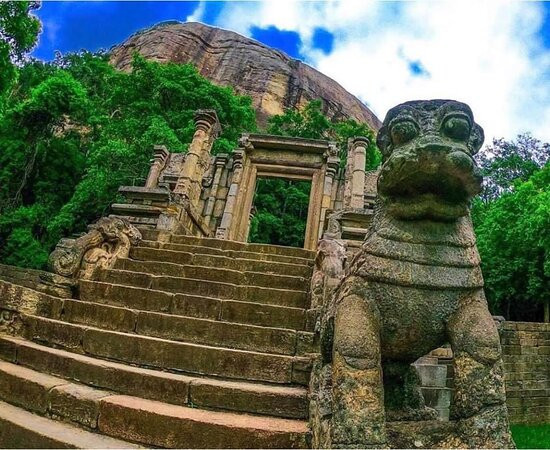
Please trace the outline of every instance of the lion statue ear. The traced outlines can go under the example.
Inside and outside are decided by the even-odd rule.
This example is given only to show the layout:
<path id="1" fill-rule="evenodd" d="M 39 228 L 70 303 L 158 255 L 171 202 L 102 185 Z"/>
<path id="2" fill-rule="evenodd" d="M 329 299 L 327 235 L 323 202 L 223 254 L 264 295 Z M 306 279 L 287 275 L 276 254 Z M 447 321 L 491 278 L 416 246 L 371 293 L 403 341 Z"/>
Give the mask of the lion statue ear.
<path id="1" fill-rule="evenodd" d="M 477 153 L 481 147 L 484 141 L 484 132 L 481 126 L 475 123 L 470 134 L 470 138 L 468 142 L 468 146 L 469 146 L 473 155 Z"/>
<path id="2" fill-rule="evenodd" d="M 383 125 L 383 127 L 379 129 L 377 137 L 376 143 L 383 156 L 383 159 L 386 159 L 390 155 L 391 151 L 390 147 L 391 143 L 387 127 Z"/>

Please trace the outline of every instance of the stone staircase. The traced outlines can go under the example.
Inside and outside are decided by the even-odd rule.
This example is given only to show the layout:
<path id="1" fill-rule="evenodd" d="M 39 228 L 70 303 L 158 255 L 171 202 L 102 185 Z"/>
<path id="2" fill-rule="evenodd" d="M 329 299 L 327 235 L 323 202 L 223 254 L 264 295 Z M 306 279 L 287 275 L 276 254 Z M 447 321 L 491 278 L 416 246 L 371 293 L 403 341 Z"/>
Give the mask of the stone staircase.
<path id="1" fill-rule="evenodd" d="M 444 421 L 449 421 L 450 406 L 452 393 L 452 356 L 447 356 L 451 353 L 450 348 L 440 348 L 433 351 L 429 354 L 420 358 L 414 364 L 421 381 L 421 389 L 426 405 L 437 411 L 439 420 Z"/>
<path id="2" fill-rule="evenodd" d="M 128 258 L 118 260 L 113 268 L 101 272 L 91 281 L 80 280 L 73 299 L 35 290 L 30 286 L 17 286 L 25 295 L 39 297 L 40 307 L 31 313 L 22 312 L 17 333 L 0 333 L 0 447 L 130 448 L 138 446 L 200 448 L 301 448 L 309 446 L 307 387 L 314 348 L 312 326 L 308 311 L 310 282 L 314 253 L 301 249 L 175 235 L 143 229 L 143 242 L 132 249 Z M 15 280 L 0 274 L 4 289 L 14 289 Z"/>

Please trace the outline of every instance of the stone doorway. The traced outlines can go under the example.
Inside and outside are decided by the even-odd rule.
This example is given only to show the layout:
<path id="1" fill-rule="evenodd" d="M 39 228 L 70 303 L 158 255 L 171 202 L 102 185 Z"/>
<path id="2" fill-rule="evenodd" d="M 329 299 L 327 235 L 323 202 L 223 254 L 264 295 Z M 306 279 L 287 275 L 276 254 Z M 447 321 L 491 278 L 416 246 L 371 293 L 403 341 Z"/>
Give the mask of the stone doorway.
<path id="1" fill-rule="evenodd" d="M 217 231 L 217 237 L 244 242 L 248 240 L 250 220 L 257 180 L 261 178 L 281 178 L 289 180 L 310 182 L 311 186 L 303 248 L 315 250 L 321 234 L 326 212 L 332 205 L 332 195 L 333 183 L 339 163 L 336 145 L 327 141 L 266 135 L 251 134 L 242 136 L 239 149 L 233 155 L 232 183 L 229 189 L 222 219 Z"/>

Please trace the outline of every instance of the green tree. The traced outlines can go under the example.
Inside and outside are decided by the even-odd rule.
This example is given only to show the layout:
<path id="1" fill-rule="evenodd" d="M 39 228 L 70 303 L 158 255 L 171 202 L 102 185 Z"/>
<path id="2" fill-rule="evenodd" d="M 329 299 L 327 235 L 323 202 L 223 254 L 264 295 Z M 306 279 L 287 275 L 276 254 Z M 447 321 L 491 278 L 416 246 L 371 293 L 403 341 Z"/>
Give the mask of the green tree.
<path id="1" fill-rule="evenodd" d="M 483 213 L 474 217 L 478 246 L 482 259 L 482 267 L 486 284 L 486 292 L 492 311 L 503 315 L 510 320 L 541 320 L 540 312 L 544 307 L 544 319 L 548 322 L 550 311 L 550 232 L 550 162 L 541 169 L 536 171 L 525 181 L 516 181 L 510 190 L 505 192 L 485 206 Z"/>
<path id="2" fill-rule="evenodd" d="M 485 203 L 495 199 L 505 192 L 509 192 L 513 187 L 515 180 L 525 181 L 537 170 L 544 166 L 550 157 L 550 144 L 542 142 L 526 133 L 517 136 L 516 140 L 508 141 L 502 138 L 493 140 L 492 144 L 476 155 L 476 160 L 484 177 L 484 186 L 481 198 Z"/>
<path id="3" fill-rule="evenodd" d="M 3 102 L 3 98 L 15 80 L 17 75 L 17 70 L 14 64 L 22 61 L 26 53 L 30 51 L 36 43 L 38 34 L 40 30 L 40 21 L 30 13 L 39 6 L 39 2 L 29 1 L 2 1 L 0 4 L 0 107 Z"/>
<path id="4" fill-rule="evenodd" d="M 21 67 L 0 121 L 0 262 L 38 268 L 44 267 L 48 254 L 61 237 L 85 230 L 87 224 L 107 213 L 111 203 L 116 200 L 118 187 L 127 184 L 142 184 L 148 171 L 153 145 L 164 144 L 172 151 L 185 152 L 194 132 L 193 111 L 203 108 L 216 109 L 223 130 L 213 149 L 213 153 L 235 149 L 239 133 L 256 130 L 254 111 L 249 98 L 235 95 L 232 89 L 219 87 L 200 76 L 195 68 L 189 65 L 152 63 L 137 56 L 133 62 L 133 70 L 128 73 L 116 71 L 108 62 L 108 55 L 84 53 L 59 56 L 53 63 L 47 64 L 32 61 Z"/>
<path id="5" fill-rule="evenodd" d="M 312 183 L 304 181 L 296 181 L 281 179 L 264 179 L 260 178 L 257 182 L 254 203 L 254 214 L 250 224 L 249 238 L 251 242 L 299 247 L 303 247 L 309 203 L 309 195 Z"/>

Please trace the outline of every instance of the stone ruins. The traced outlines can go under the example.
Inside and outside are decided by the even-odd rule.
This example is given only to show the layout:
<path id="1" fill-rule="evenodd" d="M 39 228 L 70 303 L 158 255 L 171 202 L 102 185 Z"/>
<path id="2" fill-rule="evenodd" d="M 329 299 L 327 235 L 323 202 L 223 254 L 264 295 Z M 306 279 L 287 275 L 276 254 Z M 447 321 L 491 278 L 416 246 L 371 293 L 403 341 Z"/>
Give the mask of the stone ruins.
<path id="1" fill-rule="evenodd" d="M 367 138 L 359 137 L 349 140 L 345 164 L 341 163 L 337 146 L 332 142 L 244 133 L 232 154 L 210 154 L 221 128 L 215 111 L 201 110 L 195 114 L 195 132 L 187 153 L 174 153 L 161 146 L 156 147 L 145 186 L 121 186 L 124 202 L 112 204 L 112 214 L 93 223 L 86 234 L 62 240 L 50 256 L 50 272 L 0 266 L 0 447 L 136 448 L 140 446 L 178 448 L 432 448 L 513 447 L 508 422 L 528 423 L 543 414 L 550 418 L 547 361 L 550 327 L 544 324 L 499 323 L 490 316 L 485 299 L 478 255 L 468 210 L 469 201 L 479 190 L 481 181 L 472 158 L 484 140 L 468 106 L 451 100 L 407 102 L 390 110 L 377 137 L 384 161 L 379 172 L 365 171 Z M 275 177 L 312 182 L 303 249 L 247 242 L 257 179 Z M 539 356 L 520 361 L 514 354 Z"/>

